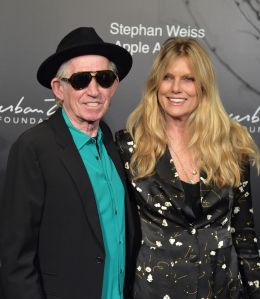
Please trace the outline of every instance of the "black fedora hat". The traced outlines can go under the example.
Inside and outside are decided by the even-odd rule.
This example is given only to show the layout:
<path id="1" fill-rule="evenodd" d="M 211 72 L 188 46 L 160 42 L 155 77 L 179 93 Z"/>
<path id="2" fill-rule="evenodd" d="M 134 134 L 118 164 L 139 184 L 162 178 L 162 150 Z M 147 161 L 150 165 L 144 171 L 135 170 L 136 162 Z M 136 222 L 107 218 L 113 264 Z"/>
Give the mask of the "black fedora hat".
<path id="1" fill-rule="evenodd" d="M 103 56 L 107 58 L 111 61 L 115 63 L 118 71 L 118 76 L 120 81 L 127 75 L 131 68 L 132 64 L 132 56 L 128 51 L 121 47 L 117 45 L 111 43 L 107 43 L 103 41 L 92 27 L 81 27 L 72 31 L 63 38 L 60 42 L 55 53 L 46 59 L 40 66 L 37 73 L 37 78 L 40 83 L 47 88 L 51 88 L 51 81 L 55 76 L 60 66 L 65 62 L 75 57 L 83 55 L 99 55 Z"/>

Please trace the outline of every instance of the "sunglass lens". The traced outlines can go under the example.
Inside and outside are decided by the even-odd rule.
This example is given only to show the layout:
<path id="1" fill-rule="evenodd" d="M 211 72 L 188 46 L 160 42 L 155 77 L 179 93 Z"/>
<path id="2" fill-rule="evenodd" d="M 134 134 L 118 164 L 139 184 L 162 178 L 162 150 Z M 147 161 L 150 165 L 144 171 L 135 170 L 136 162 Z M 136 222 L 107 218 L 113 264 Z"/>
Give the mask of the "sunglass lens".
<path id="1" fill-rule="evenodd" d="M 81 72 L 83 73 L 76 73 L 70 78 L 70 82 L 72 86 L 75 90 L 79 90 L 83 89 L 88 86 L 92 78 L 91 74 L 86 72 Z"/>
<path id="2" fill-rule="evenodd" d="M 116 78 L 116 74 L 113 71 L 109 70 L 105 70 L 103 71 L 97 71 L 95 75 L 93 76 L 92 77 L 91 72 L 85 72 L 75 73 L 70 77 L 69 82 L 74 89 L 76 90 L 80 90 L 86 88 L 90 83 L 92 79 L 94 76 L 96 80 L 99 85 L 104 88 L 108 88 L 112 86 Z"/>
<path id="3" fill-rule="evenodd" d="M 108 88 L 112 86 L 116 78 L 116 76 L 114 72 L 110 70 L 105 70 L 107 71 L 98 71 L 95 77 L 96 77 L 96 80 L 100 86 L 104 88 Z"/>

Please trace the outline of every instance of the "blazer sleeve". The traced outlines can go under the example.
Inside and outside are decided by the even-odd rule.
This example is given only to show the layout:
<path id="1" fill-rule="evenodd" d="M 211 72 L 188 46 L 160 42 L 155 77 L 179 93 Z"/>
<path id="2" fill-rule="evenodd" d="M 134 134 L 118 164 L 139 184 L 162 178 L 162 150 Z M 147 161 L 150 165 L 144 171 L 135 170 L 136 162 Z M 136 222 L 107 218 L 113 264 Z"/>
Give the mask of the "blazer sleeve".
<path id="1" fill-rule="evenodd" d="M 238 255 L 240 272 L 243 283 L 247 290 L 250 299 L 260 299 L 260 261 L 257 244 L 257 239 L 254 227 L 254 220 L 252 204 L 252 200 L 250 186 L 250 167 L 248 164 L 243 176 L 243 180 L 238 188 L 234 188 L 234 204 L 232 216 L 232 228 L 234 244 Z"/>
<path id="2" fill-rule="evenodd" d="M 41 285 L 39 271 L 37 267 L 37 245 L 44 198 L 44 182 L 36 152 L 31 143 L 21 138 L 12 146 L 10 151 L 7 166 L 5 181 L 0 203 L 0 285 L 4 298 L 9 299 L 42 299 L 46 298 Z"/>

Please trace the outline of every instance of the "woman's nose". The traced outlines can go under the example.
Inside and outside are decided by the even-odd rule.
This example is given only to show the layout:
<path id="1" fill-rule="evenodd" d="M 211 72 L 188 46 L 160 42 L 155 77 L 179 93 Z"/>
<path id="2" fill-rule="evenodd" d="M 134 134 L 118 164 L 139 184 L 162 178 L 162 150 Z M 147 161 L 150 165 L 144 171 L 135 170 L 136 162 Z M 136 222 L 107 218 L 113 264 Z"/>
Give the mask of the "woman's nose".
<path id="1" fill-rule="evenodd" d="M 179 93 L 181 90 L 180 80 L 175 78 L 172 82 L 172 86 L 171 87 L 173 92 L 175 93 Z"/>

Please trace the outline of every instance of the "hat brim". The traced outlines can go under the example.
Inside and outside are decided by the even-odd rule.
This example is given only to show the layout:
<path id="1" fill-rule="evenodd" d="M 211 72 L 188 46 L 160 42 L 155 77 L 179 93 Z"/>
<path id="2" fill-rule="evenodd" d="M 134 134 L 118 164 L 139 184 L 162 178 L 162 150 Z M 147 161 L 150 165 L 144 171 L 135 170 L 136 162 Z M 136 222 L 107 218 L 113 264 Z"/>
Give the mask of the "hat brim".
<path id="1" fill-rule="evenodd" d="M 58 53 L 53 54 L 42 63 L 39 68 L 37 74 L 37 79 L 39 83 L 48 88 L 51 89 L 51 81 L 55 76 L 60 66 L 65 62 L 75 57 L 86 55 L 98 55 L 103 56 L 115 63 L 118 71 L 118 77 L 120 82 L 127 74 L 130 70 L 132 66 L 132 56 L 128 51 L 121 47 L 114 44 L 108 43 L 103 43 L 101 44 L 83 45 L 68 49 Z"/>

